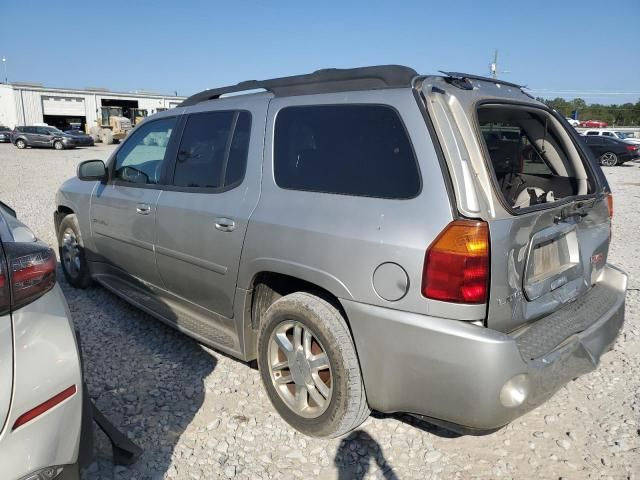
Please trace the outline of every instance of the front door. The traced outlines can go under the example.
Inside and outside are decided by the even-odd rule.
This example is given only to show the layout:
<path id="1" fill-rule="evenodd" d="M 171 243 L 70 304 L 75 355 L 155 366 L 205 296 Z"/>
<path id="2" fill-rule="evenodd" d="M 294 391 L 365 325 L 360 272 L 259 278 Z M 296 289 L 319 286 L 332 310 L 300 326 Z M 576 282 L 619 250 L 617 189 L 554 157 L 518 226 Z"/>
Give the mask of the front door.
<path id="1" fill-rule="evenodd" d="M 168 117 L 150 122 L 139 129 L 117 150 L 109 165 L 110 179 L 105 185 L 98 185 L 92 197 L 90 212 L 92 225 L 92 233 L 97 252 L 111 268 L 107 272 L 137 283 L 140 288 L 147 284 L 160 285 L 154 257 L 154 243 L 156 212 L 156 204 L 165 173 L 164 168 L 171 149 L 172 134 L 176 129 L 177 117 Z"/>
<path id="2" fill-rule="evenodd" d="M 259 199 L 262 156 L 262 139 L 268 99 L 247 101 L 238 96 L 216 102 L 217 111 L 201 111 L 187 116 L 175 163 L 175 171 L 171 187 L 164 188 L 159 198 L 156 225 L 156 256 L 159 272 L 167 289 L 182 299 L 187 308 L 195 310 L 205 309 L 227 318 L 233 318 L 233 305 L 241 252 L 249 217 Z M 213 315 L 212 322 L 225 323 L 223 319 Z"/>

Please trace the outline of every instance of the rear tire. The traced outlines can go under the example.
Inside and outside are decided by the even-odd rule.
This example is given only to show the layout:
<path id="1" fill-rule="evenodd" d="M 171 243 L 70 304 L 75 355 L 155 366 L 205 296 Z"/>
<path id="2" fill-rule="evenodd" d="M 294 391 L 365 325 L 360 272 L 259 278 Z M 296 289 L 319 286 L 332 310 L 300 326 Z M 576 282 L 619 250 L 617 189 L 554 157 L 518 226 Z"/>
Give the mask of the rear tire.
<path id="1" fill-rule="evenodd" d="M 109 145 L 113 143 L 113 135 L 111 131 L 107 130 L 102 132 L 102 143 L 106 145 Z"/>
<path id="2" fill-rule="evenodd" d="M 332 304 L 314 295 L 303 292 L 297 292 L 278 299 L 270 306 L 261 322 L 258 340 L 258 362 L 263 385 L 274 407 L 286 422 L 298 431 L 313 437 L 339 437 L 358 427 L 370 414 L 355 346 L 344 318 Z"/>
<path id="3" fill-rule="evenodd" d="M 84 245 L 76 214 L 69 214 L 62 219 L 59 229 L 58 234 L 59 254 L 63 272 L 66 279 L 73 287 L 84 289 L 91 285 L 92 280 L 86 258 Z"/>
<path id="4" fill-rule="evenodd" d="M 616 154 L 612 152 L 606 152 L 600 156 L 600 162 L 601 166 L 616 166 L 618 163 L 618 159 Z"/>
<path id="5" fill-rule="evenodd" d="M 20 139 L 19 139 L 15 142 L 15 146 L 19 149 L 25 149 L 27 146 L 26 142 L 24 140 Z"/>

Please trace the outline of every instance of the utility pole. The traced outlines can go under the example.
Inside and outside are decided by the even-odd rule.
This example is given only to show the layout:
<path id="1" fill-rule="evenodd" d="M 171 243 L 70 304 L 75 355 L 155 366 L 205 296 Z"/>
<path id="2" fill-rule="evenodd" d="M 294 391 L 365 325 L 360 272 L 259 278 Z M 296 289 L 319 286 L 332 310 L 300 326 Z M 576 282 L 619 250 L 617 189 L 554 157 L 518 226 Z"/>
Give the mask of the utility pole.
<path id="1" fill-rule="evenodd" d="M 2 62 L 4 66 L 4 83 L 7 84 L 8 84 L 7 66 L 6 59 L 4 56 L 2 59 Z"/>
<path id="2" fill-rule="evenodd" d="M 491 76 L 493 79 L 497 79 L 497 74 L 498 70 L 497 66 L 498 58 L 498 51 L 499 50 L 495 49 L 493 63 L 490 64 L 490 70 Z"/>

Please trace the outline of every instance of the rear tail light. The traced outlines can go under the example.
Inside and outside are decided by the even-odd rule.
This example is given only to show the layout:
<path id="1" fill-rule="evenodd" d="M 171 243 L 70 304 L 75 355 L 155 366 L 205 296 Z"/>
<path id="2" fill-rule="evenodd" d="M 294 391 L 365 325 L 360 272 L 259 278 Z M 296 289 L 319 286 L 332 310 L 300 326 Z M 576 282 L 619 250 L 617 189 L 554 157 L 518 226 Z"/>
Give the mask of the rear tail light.
<path id="1" fill-rule="evenodd" d="M 612 218 L 613 216 L 614 210 L 613 201 L 613 197 L 611 193 L 608 193 L 607 196 L 608 209 L 609 213 L 609 217 Z"/>
<path id="2" fill-rule="evenodd" d="M 627 145 L 626 148 L 628 151 L 633 152 L 638 150 L 640 148 L 637 146 L 631 145 Z"/>
<path id="3" fill-rule="evenodd" d="M 55 281 L 56 259 L 53 250 L 40 244 L 22 243 L 8 243 L 3 244 L 3 250 L 0 250 L 0 313 L 6 313 L 9 309 L 15 310 L 31 302 L 53 288 Z"/>
<path id="4" fill-rule="evenodd" d="M 486 303 L 488 294 L 489 271 L 490 267 L 489 256 L 489 232 L 487 222 L 467 220 L 457 220 L 450 223 L 438 237 L 429 247 L 426 253 L 423 271 L 422 286 L 422 292 L 425 297 L 432 299 L 457 303 L 478 304 Z"/>

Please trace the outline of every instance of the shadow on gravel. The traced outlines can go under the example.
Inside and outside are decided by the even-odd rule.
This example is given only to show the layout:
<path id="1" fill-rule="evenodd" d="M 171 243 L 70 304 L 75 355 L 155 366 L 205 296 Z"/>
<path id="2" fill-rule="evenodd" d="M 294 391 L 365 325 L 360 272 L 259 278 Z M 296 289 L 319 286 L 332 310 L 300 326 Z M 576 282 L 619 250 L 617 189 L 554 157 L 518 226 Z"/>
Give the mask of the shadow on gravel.
<path id="1" fill-rule="evenodd" d="M 377 466 L 383 473 L 383 478 L 390 480 L 394 480 L 398 479 L 392 467 L 387 463 L 380 445 L 365 430 L 356 430 L 341 440 L 333 463 L 338 471 L 338 480 L 363 480 L 369 473 L 371 460 L 374 460 Z"/>
<path id="2" fill-rule="evenodd" d="M 126 435 L 145 450 L 135 464 L 126 468 L 113 465 L 110 443 L 100 431 L 96 438 L 96 461 L 83 472 L 83 479 L 105 478 L 124 479 L 161 479 L 169 472 L 172 456 L 189 456 L 189 439 L 183 439 L 180 451 L 174 451 L 181 437 L 204 402 L 204 380 L 215 368 L 217 360 L 196 342 L 125 302 L 105 289 L 97 286 L 82 290 L 71 288 L 60 271 L 58 278 L 68 301 L 74 322 L 81 335 L 86 381 L 90 395 L 100 410 Z"/>

